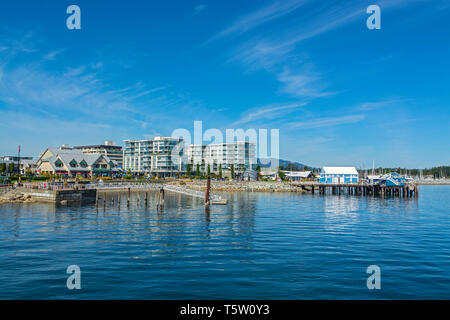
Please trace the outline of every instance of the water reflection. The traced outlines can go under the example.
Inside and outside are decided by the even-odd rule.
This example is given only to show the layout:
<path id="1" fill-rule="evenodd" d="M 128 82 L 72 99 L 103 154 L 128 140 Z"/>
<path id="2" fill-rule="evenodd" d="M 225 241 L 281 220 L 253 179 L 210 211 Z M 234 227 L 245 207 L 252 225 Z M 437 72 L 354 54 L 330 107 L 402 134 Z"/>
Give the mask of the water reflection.
<path id="1" fill-rule="evenodd" d="M 325 218 L 324 225 L 325 229 L 331 232 L 338 232 L 352 229 L 359 221 L 360 203 L 361 202 L 359 197 L 340 195 L 341 196 L 327 195 L 324 198 L 324 206 Z"/>
<path id="2" fill-rule="evenodd" d="M 99 203 L 60 205 L 37 203 L 0 205 L 0 298 L 70 298 L 65 287 L 65 268 L 71 264 L 79 264 L 84 272 L 86 287 L 77 297 L 114 299 L 141 298 L 277 298 L 372 298 L 360 280 L 367 265 L 374 261 L 382 263 L 391 275 L 391 283 L 383 288 L 382 298 L 408 298 L 414 288 L 417 297 L 449 298 L 448 290 L 435 284 L 450 282 L 450 224 L 447 219 L 449 190 L 428 192 L 425 188 L 418 200 L 392 199 L 337 195 L 312 195 L 264 193 L 235 193 L 223 194 L 229 201 L 229 205 L 204 207 L 203 200 L 167 192 L 164 207 L 158 208 L 159 192 L 131 194 L 129 207 L 127 192 L 106 193 Z"/>

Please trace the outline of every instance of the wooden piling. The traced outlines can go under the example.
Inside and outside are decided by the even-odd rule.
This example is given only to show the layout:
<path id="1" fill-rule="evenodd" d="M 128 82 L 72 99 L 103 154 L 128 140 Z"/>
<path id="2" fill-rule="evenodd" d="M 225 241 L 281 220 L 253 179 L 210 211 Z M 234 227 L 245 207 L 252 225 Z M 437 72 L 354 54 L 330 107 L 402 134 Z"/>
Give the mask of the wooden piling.
<path id="1" fill-rule="evenodd" d="M 165 195 L 164 192 L 164 188 L 161 188 L 160 190 L 158 204 L 158 208 L 160 208 L 161 209 L 164 205 L 164 199 Z"/>
<path id="2" fill-rule="evenodd" d="M 205 204 L 206 206 L 210 204 L 210 176 L 208 175 L 206 188 L 205 195 Z"/>

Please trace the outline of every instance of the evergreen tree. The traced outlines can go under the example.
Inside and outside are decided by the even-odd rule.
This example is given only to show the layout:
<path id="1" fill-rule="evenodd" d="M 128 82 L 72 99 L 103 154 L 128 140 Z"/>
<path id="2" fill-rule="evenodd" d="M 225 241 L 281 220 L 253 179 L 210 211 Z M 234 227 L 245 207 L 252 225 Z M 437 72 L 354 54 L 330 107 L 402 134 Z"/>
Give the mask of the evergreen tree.
<path id="1" fill-rule="evenodd" d="M 197 177 L 200 176 L 200 166 L 198 163 L 196 166 L 196 175 Z"/>
<path id="2" fill-rule="evenodd" d="M 211 175 L 210 164 L 208 164 L 207 167 L 207 176 L 209 177 Z"/>
<path id="3" fill-rule="evenodd" d="M 256 168 L 257 176 L 257 180 L 259 180 L 261 175 L 261 168 L 259 164 Z"/>
<path id="4" fill-rule="evenodd" d="M 222 179 L 223 177 L 222 168 L 222 164 L 219 164 L 219 178 Z"/>
<path id="5" fill-rule="evenodd" d="M 187 175 L 190 179 L 191 177 L 191 172 L 192 170 L 190 162 L 188 165 L 187 163 L 187 170 L 186 168 L 187 172 Z"/>
<path id="6" fill-rule="evenodd" d="M 234 179 L 235 179 L 234 164 L 231 164 L 231 178 Z"/>

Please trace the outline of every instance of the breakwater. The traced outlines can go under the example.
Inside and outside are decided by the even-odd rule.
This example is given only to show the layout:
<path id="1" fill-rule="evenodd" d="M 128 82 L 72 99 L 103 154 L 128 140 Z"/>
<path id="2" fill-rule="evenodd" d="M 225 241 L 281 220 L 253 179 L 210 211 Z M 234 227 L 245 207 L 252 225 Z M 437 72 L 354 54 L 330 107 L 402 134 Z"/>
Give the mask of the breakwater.
<path id="1" fill-rule="evenodd" d="M 95 189 L 81 189 L 77 190 L 73 189 L 57 190 L 25 188 L 19 188 L 12 189 L 2 195 L 0 199 L 0 202 L 53 202 L 57 203 L 78 202 L 84 202 L 95 201 L 97 192 Z"/>
<path id="2" fill-rule="evenodd" d="M 303 193 L 308 191 L 296 185 L 292 184 L 288 182 L 275 182 L 253 181 L 211 181 L 211 190 L 221 192 L 292 192 Z M 170 184 L 178 186 L 183 186 L 194 190 L 203 191 L 206 189 L 206 180 L 176 180 L 169 183 Z"/>

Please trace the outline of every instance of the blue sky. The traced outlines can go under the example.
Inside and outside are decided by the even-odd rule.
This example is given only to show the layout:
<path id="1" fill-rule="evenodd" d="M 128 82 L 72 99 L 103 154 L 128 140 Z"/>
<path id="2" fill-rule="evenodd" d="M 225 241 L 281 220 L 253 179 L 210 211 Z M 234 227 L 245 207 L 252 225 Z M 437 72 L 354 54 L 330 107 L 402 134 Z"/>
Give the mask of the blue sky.
<path id="1" fill-rule="evenodd" d="M 204 130 L 211 128 L 280 128 L 280 157 L 312 165 L 352 165 L 370 168 L 374 159 L 376 166 L 428 167 L 450 163 L 450 58 L 450 2 L 437 0 L 333 1 L 289 0 L 241 1 L 144 1 L 138 0 L 116 1 L 15 1 L 0 2 L 0 154 L 15 154 L 20 143 L 23 155 L 36 156 L 48 146 L 94 144 L 107 140 L 140 139 L 157 135 L 170 135 L 175 128 L 193 129 L 193 120 L 202 120 Z M 73 3 L 81 7 L 82 30 L 67 30 L 66 25 L 66 8 Z M 366 9 L 372 3 L 381 7 L 381 30 L 368 30 Z"/>

